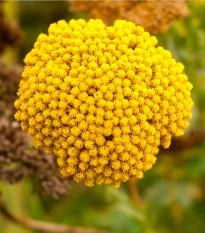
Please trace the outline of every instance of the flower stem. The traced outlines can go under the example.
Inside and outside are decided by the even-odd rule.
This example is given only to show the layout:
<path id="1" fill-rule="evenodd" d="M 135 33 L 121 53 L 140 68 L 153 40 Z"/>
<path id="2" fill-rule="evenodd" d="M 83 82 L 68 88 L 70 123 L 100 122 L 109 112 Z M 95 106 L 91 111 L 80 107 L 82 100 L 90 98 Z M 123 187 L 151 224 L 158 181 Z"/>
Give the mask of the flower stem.
<path id="1" fill-rule="evenodd" d="M 137 183 L 136 178 L 133 178 L 129 180 L 129 186 L 131 195 L 134 203 L 137 208 L 141 208 L 143 205 L 142 200 L 139 193 L 137 186 Z"/>
<path id="2" fill-rule="evenodd" d="M 21 225 L 27 228 L 39 231 L 55 233 L 57 232 L 60 233 L 108 233 L 107 231 L 91 229 L 87 229 L 80 227 L 73 227 L 61 224 L 57 224 L 52 222 L 47 222 L 39 221 L 32 219 L 28 219 L 22 218 L 13 214 L 9 211 L 1 200 L 0 201 L 0 212 L 9 220 L 13 222 Z"/>

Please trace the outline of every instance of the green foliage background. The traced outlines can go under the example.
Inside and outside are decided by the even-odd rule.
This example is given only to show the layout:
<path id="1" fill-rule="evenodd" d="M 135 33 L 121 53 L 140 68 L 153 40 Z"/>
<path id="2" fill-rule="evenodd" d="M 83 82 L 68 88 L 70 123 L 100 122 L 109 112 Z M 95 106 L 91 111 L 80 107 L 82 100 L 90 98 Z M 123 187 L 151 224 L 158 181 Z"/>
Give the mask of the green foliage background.
<path id="1" fill-rule="evenodd" d="M 128 183 L 124 183 L 118 190 L 105 185 L 88 188 L 82 183 L 74 185 L 70 195 L 64 196 L 57 201 L 48 197 L 42 198 L 37 194 L 31 195 L 29 194 L 34 181 L 30 178 L 24 183 L 12 186 L 0 183 L 0 189 L 3 190 L 3 198 L 11 211 L 19 215 L 45 221 L 49 221 L 90 228 L 95 228 L 124 233 L 174 233 L 205 233 L 205 143 L 203 143 L 191 148 L 172 153 L 168 150 L 159 154 L 157 162 L 152 169 L 146 172 L 144 178 L 137 182 L 140 194 L 144 204 L 144 208 L 140 209 L 135 207 L 129 190 Z M 164 34 L 156 36 L 159 41 L 158 45 L 170 50 L 177 61 L 182 62 L 185 66 L 185 71 L 194 87 L 192 91 L 192 97 L 194 101 L 194 106 L 192 109 L 193 117 L 190 121 L 190 125 L 186 133 L 187 134 L 193 129 L 205 127 L 205 19 L 204 15 L 205 9 L 205 2 L 196 1 L 198 2 L 188 2 L 190 13 L 188 17 L 183 20 L 174 22 L 169 31 Z M 37 36 L 41 33 L 46 33 L 50 24 L 61 19 L 68 21 L 72 18 L 76 19 L 81 18 L 88 20 L 87 14 L 83 13 L 72 13 L 68 11 L 68 2 L 39 2 L 23 1 L 21 2 L 8 2 L 6 7 L 8 15 L 11 18 L 17 19 L 26 33 L 26 37 L 22 45 L 17 52 L 15 50 L 16 57 L 16 61 L 23 64 L 23 60 L 26 54 L 32 49 Z M 29 230 L 6 221 L 1 215 L 0 220 L 0 233 L 33 233 L 38 231 Z M 8 50 L 4 57 L 8 57 Z"/>

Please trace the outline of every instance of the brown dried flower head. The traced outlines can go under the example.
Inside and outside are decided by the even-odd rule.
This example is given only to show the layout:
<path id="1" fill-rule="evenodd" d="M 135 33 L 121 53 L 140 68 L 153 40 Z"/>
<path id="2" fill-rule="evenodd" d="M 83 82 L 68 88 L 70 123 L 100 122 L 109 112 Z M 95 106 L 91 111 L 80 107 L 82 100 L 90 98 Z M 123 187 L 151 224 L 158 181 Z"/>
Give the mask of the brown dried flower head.
<path id="1" fill-rule="evenodd" d="M 166 32 L 170 27 L 173 21 L 179 19 L 183 19 L 188 15 L 189 11 L 185 1 L 147 1 L 149 0 L 141 1 L 117 1 L 113 0 L 103 1 L 95 1 L 93 4 L 93 1 L 80 1 L 72 0 L 70 10 L 73 11 L 85 11 L 89 12 L 89 18 L 99 19 L 99 18 L 108 23 L 110 20 L 121 19 L 125 19 L 143 27 L 145 31 L 147 31 L 153 35 Z"/>

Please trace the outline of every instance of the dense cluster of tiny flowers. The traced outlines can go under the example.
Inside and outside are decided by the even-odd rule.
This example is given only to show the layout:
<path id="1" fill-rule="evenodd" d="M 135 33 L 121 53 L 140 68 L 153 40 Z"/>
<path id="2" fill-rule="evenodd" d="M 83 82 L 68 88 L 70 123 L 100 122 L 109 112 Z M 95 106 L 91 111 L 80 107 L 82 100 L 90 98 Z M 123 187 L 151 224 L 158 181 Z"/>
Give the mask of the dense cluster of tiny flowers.
<path id="1" fill-rule="evenodd" d="M 35 177 L 36 182 L 32 188 L 31 193 L 38 192 L 39 195 L 44 196 L 50 196 L 56 199 L 60 198 L 63 195 L 68 194 L 71 188 L 73 181 L 72 177 L 63 178 L 60 172 L 60 169 L 56 162 L 57 157 L 53 154 L 46 154 L 43 150 L 43 148 L 35 149 L 33 148 L 33 144 L 31 139 L 26 132 L 21 131 L 19 122 L 15 121 L 10 121 L 5 117 L 0 115 L 0 182 L 7 184 L 16 184 L 23 181 L 28 177 Z M 0 194 L 1 196 L 1 189 Z"/>
<path id="2" fill-rule="evenodd" d="M 18 85 L 21 79 L 21 75 L 24 67 L 19 65 L 18 66 L 8 67 L 8 66 L 4 60 L 0 58 L 0 118 L 3 116 L 7 116 L 10 120 L 14 120 L 13 116 L 16 112 L 16 108 L 14 106 L 14 101 L 16 100 L 17 96 L 16 94 L 18 90 Z"/>
<path id="3" fill-rule="evenodd" d="M 104 183 L 116 188 L 134 176 L 139 179 L 143 177 L 143 171 L 150 169 L 156 160 L 155 156 L 158 152 L 160 143 L 165 149 L 169 147 L 172 135 L 177 136 L 183 135 L 183 128 L 187 128 L 189 124 L 186 120 L 192 118 L 191 109 L 193 104 L 190 91 L 193 87 L 183 71 L 184 66 L 173 59 L 171 53 L 161 47 L 154 48 L 158 41 L 141 27 L 125 20 L 116 20 L 113 26 L 108 27 L 100 20 L 91 20 L 87 23 L 83 19 L 66 21 L 62 20 L 57 23 L 51 24 L 48 30 L 50 35 L 40 34 L 32 50 L 24 60 L 26 64 L 18 93 L 19 99 L 15 101 L 15 106 L 18 110 L 14 117 L 21 122 L 22 130 L 28 131 L 29 135 L 35 138 L 33 145 L 37 148 L 44 146 L 45 153 L 55 153 L 58 157 L 58 165 L 62 168 L 61 172 L 64 177 L 72 175 L 77 183 L 85 179 L 86 186 L 93 186 L 95 182 L 99 185 Z"/>
<path id="4" fill-rule="evenodd" d="M 89 13 L 89 17 L 95 19 L 101 19 L 108 23 L 112 20 L 119 19 L 124 19 L 132 22 L 139 26 L 143 27 L 145 31 L 147 31 L 153 35 L 166 32 L 171 26 L 173 21 L 179 19 L 185 18 L 188 14 L 189 10 L 185 1 L 164 1 L 156 0 L 152 1 L 148 0 L 139 1 L 141 0 L 133 1 L 119 1 L 113 0 L 105 1 L 107 0 L 97 1 L 84 1 L 72 0 L 70 8 L 71 11 L 86 11 Z"/>

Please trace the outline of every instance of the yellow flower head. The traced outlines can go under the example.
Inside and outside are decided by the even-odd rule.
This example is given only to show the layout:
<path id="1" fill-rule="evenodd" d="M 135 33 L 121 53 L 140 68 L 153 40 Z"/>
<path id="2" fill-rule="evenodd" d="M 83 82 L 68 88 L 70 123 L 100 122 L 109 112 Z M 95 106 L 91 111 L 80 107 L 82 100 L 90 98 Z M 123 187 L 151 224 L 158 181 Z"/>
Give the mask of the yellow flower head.
<path id="1" fill-rule="evenodd" d="M 26 65 L 22 77 L 15 106 L 18 110 L 14 117 L 21 122 L 21 128 L 35 138 L 34 144 L 36 148 L 43 146 L 46 153 L 53 153 L 59 156 L 58 161 L 63 176 L 73 176 L 77 183 L 85 178 L 85 184 L 89 186 L 96 184 L 111 184 L 113 188 L 118 188 L 121 182 L 125 182 L 133 176 L 141 180 L 144 171 L 150 169 L 156 160 L 155 156 L 158 152 L 160 144 L 165 148 L 169 147 L 172 135 L 177 137 L 184 134 L 183 128 L 187 128 L 189 124 L 186 120 L 192 118 L 191 109 L 193 105 L 190 92 L 193 87 L 184 73 L 182 63 L 176 63 L 169 52 L 160 47 L 156 48 L 157 39 L 144 32 L 143 28 L 125 20 L 116 20 L 113 27 L 108 27 L 100 20 L 91 20 L 87 23 L 82 19 L 72 20 L 67 24 L 63 19 L 57 23 L 51 24 L 48 30 L 50 35 L 40 34 L 32 50 L 25 58 Z"/>

